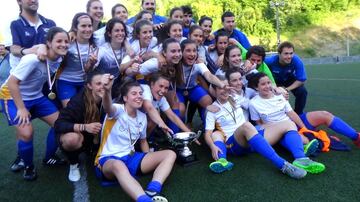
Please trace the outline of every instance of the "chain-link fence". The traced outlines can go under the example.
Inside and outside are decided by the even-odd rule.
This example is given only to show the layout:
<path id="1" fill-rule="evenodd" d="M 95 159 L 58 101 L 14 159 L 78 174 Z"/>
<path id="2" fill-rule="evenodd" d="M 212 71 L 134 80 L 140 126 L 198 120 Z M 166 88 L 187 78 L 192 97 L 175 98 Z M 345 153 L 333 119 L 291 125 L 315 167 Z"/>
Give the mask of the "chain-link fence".
<path id="1" fill-rule="evenodd" d="M 356 56 L 343 56 L 329 57 L 311 58 L 302 58 L 302 60 L 305 65 L 320 64 L 334 64 L 351 63 L 360 63 L 360 55 Z"/>

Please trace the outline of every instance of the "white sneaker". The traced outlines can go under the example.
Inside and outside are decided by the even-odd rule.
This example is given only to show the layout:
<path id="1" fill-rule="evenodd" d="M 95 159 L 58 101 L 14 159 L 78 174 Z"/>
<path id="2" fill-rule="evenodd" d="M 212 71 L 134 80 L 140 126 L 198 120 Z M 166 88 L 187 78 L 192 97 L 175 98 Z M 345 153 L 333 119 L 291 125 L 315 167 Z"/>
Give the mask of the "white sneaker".
<path id="1" fill-rule="evenodd" d="M 79 165 L 78 163 L 76 164 L 70 164 L 70 166 L 68 178 L 71 182 L 75 182 L 79 181 L 81 176 L 80 173 Z"/>

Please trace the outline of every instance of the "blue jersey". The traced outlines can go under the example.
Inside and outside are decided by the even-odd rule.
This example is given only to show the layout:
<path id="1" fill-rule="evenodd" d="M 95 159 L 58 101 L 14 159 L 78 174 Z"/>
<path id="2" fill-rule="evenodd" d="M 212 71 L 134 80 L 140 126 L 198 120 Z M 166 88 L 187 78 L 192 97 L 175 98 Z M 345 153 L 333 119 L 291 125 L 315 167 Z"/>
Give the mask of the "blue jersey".
<path id="1" fill-rule="evenodd" d="M 42 24 L 36 28 L 27 21 L 24 17 L 20 15 L 18 19 L 12 22 L 10 27 L 12 36 L 13 43 L 11 44 L 16 45 L 18 45 L 25 48 L 30 48 L 34 45 L 41 44 L 45 44 L 47 31 L 52 27 L 56 26 L 55 22 L 40 15 L 39 14 L 39 18 Z"/>
<path id="2" fill-rule="evenodd" d="M 302 61 L 301 60 L 298 56 L 294 54 L 293 58 L 290 64 L 284 66 L 279 63 L 279 55 L 275 55 L 268 57 L 266 57 L 264 62 L 266 63 L 271 71 L 276 83 L 282 83 L 287 81 L 290 79 L 294 79 L 303 82 L 307 79 L 306 74 L 305 68 Z"/>
<path id="3" fill-rule="evenodd" d="M 164 23 L 167 21 L 167 18 L 159 15 L 153 14 L 153 24 L 156 24 L 154 25 Z M 128 18 L 127 24 L 133 24 L 135 20 L 136 16 L 131 17 L 129 20 Z"/>
<path id="4" fill-rule="evenodd" d="M 239 42 L 244 48 L 248 50 L 251 46 L 251 45 L 247 37 L 244 33 L 237 29 L 234 29 L 232 33 L 229 36 L 229 38 L 233 38 Z M 219 31 L 220 31 L 227 32 L 223 29 L 224 28 L 218 30 L 218 31 L 214 32 L 215 37 Z"/>

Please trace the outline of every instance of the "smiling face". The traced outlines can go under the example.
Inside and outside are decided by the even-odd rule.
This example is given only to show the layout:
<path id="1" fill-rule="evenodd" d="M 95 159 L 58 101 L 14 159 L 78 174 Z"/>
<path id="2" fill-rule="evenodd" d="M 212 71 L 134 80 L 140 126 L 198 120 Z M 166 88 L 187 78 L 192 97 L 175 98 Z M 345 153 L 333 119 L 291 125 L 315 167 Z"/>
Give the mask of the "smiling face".
<path id="1" fill-rule="evenodd" d="M 239 72 L 235 72 L 229 75 L 229 84 L 230 86 L 235 88 L 236 92 L 240 93 L 242 90 L 243 84 L 241 80 L 241 73 Z"/>
<path id="2" fill-rule="evenodd" d="M 256 64 L 258 68 L 262 63 L 263 61 L 262 56 L 260 56 L 254 53 L 252 53 L 249 59 L 252 63 L 252 64 Z"/>
<path id="3" fill-rule="evenodd" d="M 223 27 L 226 31 L 231 32 L 232 32 L 235 27 L 235 17 L 225 17 L 223 23 L 222 22 L 223 26 Z"/>
<path id="4" fill-rule="evenodd" d="M 39 3 L 38 0 L 18 0 L 18 5 L 21 6 L 22 10 L 23 10 L 31 14 L 36 14 L 39 7 Z"/>
<path id="5" fill-rule="evenodd" d="M 142 107 L 143 101 L 143 95 L 142 97 L 143 92 L 142 88 L 139 86 L 132 86 L 134 87 L 130 87 L 127 94 L 123 97 L 124 101 L 126 104 L 128 106 L 134 109 L 138 109 Z"/>
<path id="6" fill-rule="evenodd" d="M 186 44 L 185 47 L 183 51 L 183 62 L 185 65 L 192 66 L 190 65 L 196 64 L 195 63 L 197 59 L 197 48 L 195 43 L 188 43 L 190 44 Z"/>
<path id="7" fill-rule="evenodd" d="M 285 65 L 290 64 L 294 55 L 294 50 L 293 48 L 285 47 L 281 50 L 283 51 L 279 54 L 279 61 L 280 63 Z"/>
<path id="8" fill-rule="evenodd" d="M 272 84 L 269 78 L 270 77 L 264 76 L 260 78 L 256 89 L 261 97 L 268 98 L 272 97 L 273 95 L 272 88 Z"/>
<path id="9" fill-rule="evenodd" d="M 197 29 L 193 31 L 190 35 L 190 39 L 194 41 L 198 46 L 202 44 L 203 40 L 203 31 L 201 29 Z"/>
<path id="10" fill-rule="evenodd" d="M 184 13 L 183 18 L 184 26 L 186 27 L 190 27 L 192 20 L 192 14 L 190 13 Z"/>
<path id="11" fill-rule="evenodd" d="M 183 19 L 183 15 L 184 17 L 183 11 L 179 9 L 179 10 L 174 11 L 174 13 L 170 16 L 171 20 L 178 20 L 182 21 Z"/>
<path id="12" fill-rule="evenodd" d="M 235 48 L 231 50 L 230 49 L 229 55 L 227 59 L 229 63 L 230 68 L 239 68 L 241 64 L 242 59 L 241 58 L 241 52 L 239 48 Z"/>
<path id="13" fill-rule="evenodd" d="M 47 45 L 49 49 L 50 53 L 49 55 L 53 55 L 56 57 L 65 56 L 67 52 L 69 45 L 69 39 L 67 33 L 61 32 L 59 32 L 55 34 L 52 40 L 53 41 L 47 41 Z"/>
<path id="14" fill-rule="evenodd" d="M 165 57 L 167 63 L 169 63 L 171 65 L 178 64 L 180 61 L 182 56 L 180 44 L 178 43 L 171 43 L 169 44 L 168 44 L 167 48 L 163 53 Z"/>
<path id="15" fill-rule="evenodd" d="M 156 82 L 152 82 L 150 86 L 151 88 L 151 92 L 154 98 L 158 101 L 168 92 L 170 83 L 169 81 L 165 79 L 160 77 Z"/>
<path id="16" fill-rule="evenodd" d="M 85 16 L 80 16 L 78 19 L 78 24 L 76 30 L 77 40 L 80 41 L 87 41 L 90 39 L 93 32 L 92 22 L 90 18 L 89 17 L 84 15 Z"/>
<path id="17" fill-rule="evenodd" d="M 102 76 L 100 73 L 99 75 L 94 75 L 90 83 L 87 84 L 87 88 L 91 90 L 92 94 L 96 101 L 97 100 L 101 100 L 103 96 L 105 91 L 104 92 L 104 87 L 102 81 Z"/>
<path id="18" fill-rule="evenodd" d="M 180 42 L 183 36 L 182 25 L 177 23 L 172 25 L 171 26 L 169 30 L 169 34 L 168 34 L 170 38 L 174 38 L 175 39 L 179 42 Z"/>
<path id="19" fill-rule="evenodd" d="M 143 48 L 144 48 L 148 47 L 150 43 L 153 36 L 153 27 L 150 25 L 143 25 L 140 29 L 140 31 L 138 37 L 140 42 L 140 46 Z"/>
<path id="20" fill-rule="evenodd" d="M 125 29 L 121 23 L 115 23 L 112 29 L 110 34 L 109 35 L 111 42 L 111 44 L 123 44 L 125 37 Z"/>
<path id="21" fill-rule="evenodd" d="M 206 20 L 199 26 L 201 26 L 204 32 L 204 34 L 203 32 L 204 38 L 208 38 L 209 37 L 212 30 L 212 22 L 210 20 Z"/>
<path id="22" fill-rule="evenodd" d="M 128 18 L 128 14 L 127 10 L 123 7 L 122 6 L 118 6 L 115 8 L 114 17 L 115 17 L 119 18 L 121 21 L 126 22 Z"/>
<path id="23" fill-rule="evenodd" d="M 102 19 L 104 15 L 103 8 L 103 6 L 101 2 L 99 1 L 96 1 L 92 2 L 89 8 L 88 13 L 95 22 L 100 22 Z"/>
<path id="24" fill-rule="evenodd" d="M 227 49 L 228 43 L 228 37 L 226 36 L 219 36 L 217 41 L 216 44 L 216 49 L 219 55 L 224 54 L 226 47 Z"/>
<path id="25" fill-rule="evenodd" d="M 146 10 L 152 13 L 156 12 L 155 11 L 156 6 L 155 4 L 155 0 L 144 0 L 142 6 L 143 10 Z"/>

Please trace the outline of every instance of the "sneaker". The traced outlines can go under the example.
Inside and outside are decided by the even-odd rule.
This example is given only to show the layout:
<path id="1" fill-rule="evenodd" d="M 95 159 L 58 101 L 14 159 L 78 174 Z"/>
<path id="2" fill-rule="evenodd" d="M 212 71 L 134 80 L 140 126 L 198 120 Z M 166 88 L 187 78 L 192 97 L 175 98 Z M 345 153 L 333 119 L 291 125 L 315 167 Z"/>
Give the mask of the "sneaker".
<path id="1" fill-rule="evenodd" d="M 76 182 L 80 180 L 81 176 L 78 162 L 77 164 L 70 164 L 68 179 L 72 182 Z"/>
<path id="2" fill-rule="evenodd" d="M 221 173 L 225 171 L 231 170 L 234 164 L 233 163 L 228 161 L 224 158 L 221 158 L 216 161 L 212 162 L 209 166 L 210 170 L 211 170 L 216 173 Z"/>
<path id="3" fill-rule="evenodd" d="M 18 172 L 22 170 L 23 168 L 24 170 L 25 165 L 23 159 L 20 158 L 20 156 L 17 156 L 15 160 L 12 164 L 10 168 L 12 172 Z"/>
<path id="4" fill-rule="evenodd" d="M 357 139 L 352 142 L 358 147 L 360 147 L 360 133 L 358 133 L 358 135 Z"/>
<path id="5" fill-rule="evenodd" d="M 325 169 L 325 165 L 321 163 L 317 162 L 314 161 L 307 157 L 303 157 L 305 158 L 299 158 L 295 160 L 294 160 L 292 164 L 307 171 L 307 172 L 312 173 L 314 174 L 323 172 Z"/>
<path id="6" fill-rule="evenodd" d="M 159 193 L 150 191 L 149 190 L 145 190 L 146 196 L 147 194 L 150 198 L 151 196 L 152 201 L 157 202 L 168 202 L 168 201 L 165 197 L 160 195 Z"/>
<path id="7" fill-rule="evenodd" d="M 316 139 L 312 139 L 314 140 L 311 140 L 308 144 L 304 145 L 304 152 L 307 157 L 311 156 L 313 154 L 317 151 L 319 145 L 319 141 Z"/>
<path id="8" fill-rule="evenodd" d="M 24 172 L 23 176 L 24 180 L 28 181 L 32 181 L 36 179 L 37 177 L 37 175 L 35 167 L 32 164 L 31 166 L 27 166 L 24 168 Z"/>
<path id="9" fill-rule="evenodd" d="M 281 169 L 282 172 L 287 175 L 291 177 L 291 178 L 300 179 L 306 176 L 307 172 L 304 169 L 300 168 L 297 167 L 293 165 L 286 161 L 282 168 Z"/>
<path id="10" fill-rule="evenodd" d="M 49 166 L 54 166 L 65 165 L 66 163 L 67 162 L 63 159 L 62 159 L 56 155 L 55 155 L 50 158 L 46 160 L 47 159 L 43 159 L 43 164 Z"/>

